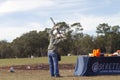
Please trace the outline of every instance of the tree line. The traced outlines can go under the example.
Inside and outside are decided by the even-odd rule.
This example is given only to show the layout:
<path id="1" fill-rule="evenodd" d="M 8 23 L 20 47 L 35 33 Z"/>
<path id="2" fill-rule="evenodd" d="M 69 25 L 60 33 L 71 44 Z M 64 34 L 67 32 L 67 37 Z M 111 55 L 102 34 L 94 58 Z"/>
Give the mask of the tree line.
<path id="1" fill-rule="evenodd" d="M 57 24 L 61 25 L 60 29 L 62 33 L 64 33 L 66 35 L 67 39 L 59 44 L 60 48 L 59 49 L 59 53 L 64 56 L 69 54 L 76 55 L 88 55 L 88 53 L 91 53 L 93 49 L 100 49 L 102 53 L 112 53 L 119 49 L 120 49 L 120 27 L 119 25 L 111 26 L 106 23 L 99 24 L 96 28 L 96 36 L 92 36 L 88 34 L 85 34 L 81 31 L 83 31 L 82 25 L 81 27 L 80 23 L 74 23 L 71 25 L 70 25 L 65 22 L 60 22 Z M 49 32 L 50 28 L 46 28 L 44 31 L 40 31 L 38 32 L 34 30 L 27 33 L 25 33 L 19 37 L 18 37 L 11 42 L 6 42 L 8 41 L 2 40 L 0 42 L 0 58 L 10 58 L 21 57 L 19 58 L 34 56 L 38 57 L 47 56 L 47 49 L 49 42 Z"/>

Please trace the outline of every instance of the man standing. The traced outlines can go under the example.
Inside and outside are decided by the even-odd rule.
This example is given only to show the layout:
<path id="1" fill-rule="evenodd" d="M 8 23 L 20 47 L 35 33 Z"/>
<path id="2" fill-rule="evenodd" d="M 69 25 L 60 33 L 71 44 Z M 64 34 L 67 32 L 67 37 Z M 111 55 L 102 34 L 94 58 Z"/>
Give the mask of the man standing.
<path id="1" fill-rule="evenodd" d="M 49 34 L 50 38 L 50 40 L 48 48 L 48 57 L 49 65 L 50 73 L 51 77 L 60 77 L 58 65 L 59 60 L 58 59 L 58 49 L 57 51 L 58 47 L 58 43 L 66 38 L 65 37 L 62 33 L 61 35 L 60 32 L 58 30 L 59 26 L 54 26 L 51 30 Z M 53 34 L 54 30 L 57 30 L 57 33 L 55 34 Z"/>

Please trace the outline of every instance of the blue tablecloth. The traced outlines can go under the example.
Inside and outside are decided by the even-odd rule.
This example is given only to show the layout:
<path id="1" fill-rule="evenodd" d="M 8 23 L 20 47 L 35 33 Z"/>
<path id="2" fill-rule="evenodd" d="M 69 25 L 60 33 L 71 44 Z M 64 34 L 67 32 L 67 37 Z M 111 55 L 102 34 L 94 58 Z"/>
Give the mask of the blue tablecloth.
<path id="1" fill-rule="evenodd" d="M 120 74 L 120 57 L 96 57 L 82 56 L 78 56 L 75 68 L 74 75 L 77 76 L 84 76 L 99 75 L 103 75 L 116 74 Z"/>

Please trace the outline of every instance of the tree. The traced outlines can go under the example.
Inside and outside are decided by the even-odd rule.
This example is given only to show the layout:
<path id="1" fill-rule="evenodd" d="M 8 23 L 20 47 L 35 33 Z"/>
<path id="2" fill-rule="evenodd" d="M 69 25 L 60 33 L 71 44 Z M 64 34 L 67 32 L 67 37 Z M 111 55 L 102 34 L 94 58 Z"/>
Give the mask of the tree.
<path id="1" fill-rule="evenodd" d="M 83 34 L 85 35 L 79 40 L 80 49 L 79 47 L 80 52 L 79 53 L 83 55 L 88 55 L 86 54 L 91 53 L 92 49 L 94 49 L 94 38 L 91 36 L 87 34 Z"/>
<path id="2" fill-rule="evenodd" d="M 47 48 L 49 43 L 49 39 L 48 34 L 46 30 L 46 29 L 43 31 L 41 31 L 37 34 L 39 34 L 39 40 L 38 41 L 39 45 L 38 50 L 40 50 L 39 54 L 40 53 L 39 55 L 42 56 L 47 56 Z"/>
<path id="3" fill-rule="evenodd" d="M 7 42 L 3 40 L 4 41 L 0 41 L 0 58 L 7 58 L 14 57 L 13 50 L 10 44 L 10 43 Z"/>
<path id="4" fill-rule="evenodd" d="M 101 51 L 101 53 L 105 53 L 106 51 L 106 47 L 105 49 L 106 44 L 105 37 L 104 35 L 100 35 L 94 38 L 94 49 L 100 49 Z"/>
<path id="5" fill-rule="evenodd" d="M 104 44 L 106 51 L 106 52 L 110 53 L 114 51 L 115 49 L 112 48 L 115 47 L 117 37 L 116 37 L 118 33 L 119 35 L 119 31 L 120 27 L 118 26 L 109 26 L 108 24 L 104 23 L 103 24 L 99 24 L 97 28 L 97 31 L 95 31 L 99 34 L 100 34 L 104 35 L 101 37 L 104 37 L 104 41 L 102 42 L 101 41 L 101 45 L 103 43 L 106 43 Z"/>
<path id="6" fill-rule="evenodd" d="M 105 34 L 110 32 L 110 30 L 111 26 L 110 26 L 106 23 L 102 23 L 104 24 L 99 24 L 97 28 L 96 26 L 97 30 L 96 32 L 97 34 L 101 34 L 105 35 Z"/>
<path id="7" fill-rule="evenodd" d="M 120 26 L 116 25 L 117 26 L 113 26 L 111 32 L 118 34 L 120 31 Z"/>
<path id="8" fill-rule="evenodd" d="M 78 22 L 74 23 L 70 26 L 71 33 L 71 37 L 73 40 L 72 39 L 73 43 L 72 46 L 73 44 L 72 49 L 72 53 L 76 54 L 77 56 L 80 52 L 81 44 L 79 42 L 82 37 L 83 37 L 83 32 L 82 34 L 83 29 L 80 23 Z"/>

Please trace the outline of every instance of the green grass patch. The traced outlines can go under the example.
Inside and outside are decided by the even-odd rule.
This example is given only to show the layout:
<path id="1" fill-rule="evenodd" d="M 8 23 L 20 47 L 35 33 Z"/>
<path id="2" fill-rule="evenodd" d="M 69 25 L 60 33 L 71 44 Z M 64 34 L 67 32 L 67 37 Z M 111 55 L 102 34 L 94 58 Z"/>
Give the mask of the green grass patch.
<path id="1" fill-rule="evenodd" d="M 65 64 L 66 62 L 68 64 L 72 64 L 76 63 L 77 57 L 78 56 L 62 56 L 62 58 L 60 62 L 61 63 Z"/>
<path id="2" fill-rule="evenodd" d="M 28 58 L 18 58 L 4 59 L 0 59 L 0 67 L 3 66 L 8 66 L 19 65 L 23 65 L 34 64 L 38 64 L 43 63 L 48 64 L 48 58 L 46 57 L 41 57 L 37 58 L 32 58 L 34 59 Z M 77 56 L 62 56 L 62 61 L 61 59 L 60 64 L 66 64 L 75 63 L 77 58 Z"/>

